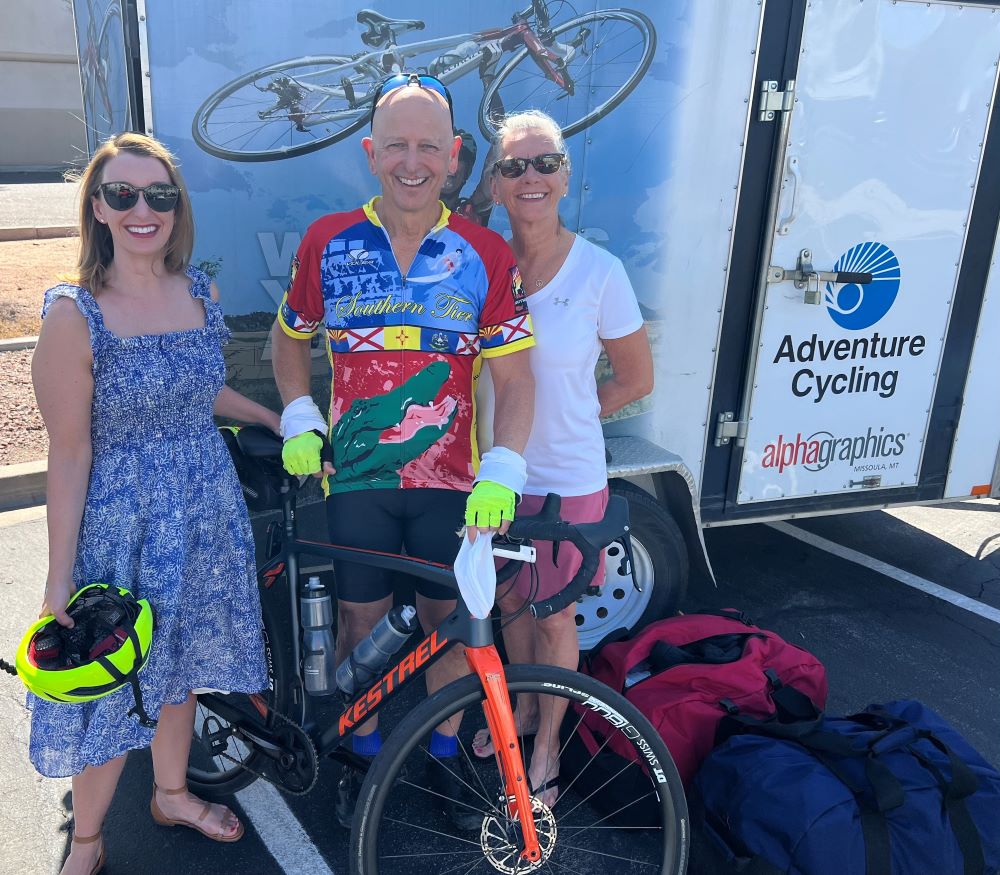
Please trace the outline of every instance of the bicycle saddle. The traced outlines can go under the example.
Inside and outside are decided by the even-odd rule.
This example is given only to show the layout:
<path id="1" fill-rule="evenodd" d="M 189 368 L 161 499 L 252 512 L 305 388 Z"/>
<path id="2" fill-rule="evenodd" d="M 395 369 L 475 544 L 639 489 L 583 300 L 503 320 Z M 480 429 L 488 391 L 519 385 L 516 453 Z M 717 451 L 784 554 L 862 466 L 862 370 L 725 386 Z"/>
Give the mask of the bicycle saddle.
<path id="1" fill-rule="evenodd" d="M 362 9 L 357 14 L 357 21 L 361 24 L 366 25 L 368 30 L 360 36 L 362 40 L 368 46 L 377 47 L 389 41 L 390 37 L 394 37 L 411 30 L 423 30 L 426 24 L 420 20 L 392 19 L 370 9 Z"/>
<path id="2" fill-rule="evenodd" d="M 236 442 L 239 448 L 245 456 L 260 459 L 268 459 L 280 462 L 283 442 L 281 438 L 273 432 L 262 426 L 251 425 L 241 428 L 236 436 Z"/>

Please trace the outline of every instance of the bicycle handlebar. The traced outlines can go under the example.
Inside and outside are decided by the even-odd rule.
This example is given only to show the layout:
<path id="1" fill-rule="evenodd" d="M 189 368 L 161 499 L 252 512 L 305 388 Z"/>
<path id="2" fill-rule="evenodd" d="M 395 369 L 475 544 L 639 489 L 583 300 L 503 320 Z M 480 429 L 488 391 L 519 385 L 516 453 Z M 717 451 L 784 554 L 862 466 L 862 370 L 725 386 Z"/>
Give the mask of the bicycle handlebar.
<path id="1" fill-rule="evenodd" d="M 535 539 L 557 542 L 568 541 L 579 550 L 583 558 L 579 569 L 567 586 L 549 598 L 533 604 L 531 609 L 534 616 L 541 619 L 563 610 L 577 599 L 591 582 L 596 574 L 603 549 L 629 531 L 628 503 L 622 496 L 611 496 L 603 520 L 591 523 L 568 523 L 558 516 L 561 497 L 551 492 L 546 498 L 539 514 L 531 517 L 515 518 L 506 535 L 513 539 Z"/>
<path id="2" fill-rule="evenodd" d="M 559 517 L 561 497 L 549 492 L 538 515 L 514 518 L 505 536 L 513 541 L 542 540 L 556 543 L 567 541 L 575 546 L 582 555 L 581 566 L 567 586 L 549 598 L 533 604 L 531 610 L 536 618 L 544 618 L 563 610 L 580 596 L 593 579 L 598 569 L 601 553 L 610 543 L 627 535 L 629 528 L 628 504 L 622 496 L 611 496 L 602 520 L 591 523 L 568 523 Z M 272 458 L 280 466 L 281 441 L 277 436 L 262 427 L 248 426 L 237 435 L 237 442 L 242 450 L 252 457 Z M 515 559 L 497 571 L 497 583 L 503 582 L 513 576 L 519 568 Z M 326 436 L 316 431 L 323 440 L 320 460 L 333 462 L 333 453 Z M 630 554 L 626 540 L 626 552 Z"/>

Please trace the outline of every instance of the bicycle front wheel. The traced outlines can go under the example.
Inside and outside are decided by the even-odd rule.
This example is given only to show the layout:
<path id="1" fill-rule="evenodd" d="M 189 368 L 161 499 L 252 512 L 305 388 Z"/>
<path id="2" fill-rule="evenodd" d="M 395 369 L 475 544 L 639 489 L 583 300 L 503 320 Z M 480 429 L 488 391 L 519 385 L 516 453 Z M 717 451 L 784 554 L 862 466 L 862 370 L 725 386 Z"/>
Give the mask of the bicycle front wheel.
<path id="1" fill-rule="evenodd" d="M 548 77 L 525 48 L 520 49 L 500 71 L 485 92 L 480 106 L 479 123 L 484 136 L 491 140 L 502 115 L 530 109 L 540 109 L 553 117 L 560 126 L 565 137 L 572 136 L 593 124 L 619 105 L 634 89 L 651 64 L 656 46 L 655 28 L 643 13 L 625 9 L 607 9 L 584 15 L 555 26 L 543 40 L 547 48 L 562 56 L 561 70 L 572 84 L 572 92 Z"/>
<path id="2" fill-rule="evenodd" d="M 351 837 L 351 871 L 357 875 L 471 873 L 590 872 L 681 874 L 686 870 L 689 833 L 687 808 L 680 780 L 666 746 L 646 718 L 624 698 L 596 680 L 568 670 L 546 666 L 524 665 L 506 667 L 510 696 L 527 693 L 552 696 L 568 705 L 559 733 L 558 797 L 550 808 L 533 796 L 534 815 L 543 857 L 532 864 L 518 857 L 519 826 L 507 817 L 503 776 L 494 755 L 479 759 L 472 751 L 472 735 L 485 724 L 483 691 L 476 676 L 462 678 L 428 698 L 397 725 L 369 771 L 360 792 Z M 435 727 L 465 710 L 459 738 L 459 763 L 450 767 L 462 789 L 458 804 L 475 812 L 480 825 L 473 831 L 458 831 L 440 810 L 440 784 L 430 789 L 424 775 L 443 766 L 430 752 L 430 737 Z M 618 758 L 609 772 L 606 746 L 594 752 L 582 743 L 584 714 L 591 729 L 596 716 L 607 735 L 626 739 L 636 759 Z M 519 739 L 526 770 L 533 752 L 533 733 L 524 732 Z M 614 802 L 609 801 L 614 782 Z"/>
<path id="3" fill-rule="evenodd" d="M 192 137 L 202 149 L 217 157 L 244 162 L 276 160 L 310 153 L 343 139 L 366 124 L 370 108 L 370 99 L 379 80 L 377 76 L 355 66 L 352 58 L 345 56 L 316 56 L 284 61 L 250 72 L 223 86 L 207 98 L 196 113 L 192 123 Z"/>

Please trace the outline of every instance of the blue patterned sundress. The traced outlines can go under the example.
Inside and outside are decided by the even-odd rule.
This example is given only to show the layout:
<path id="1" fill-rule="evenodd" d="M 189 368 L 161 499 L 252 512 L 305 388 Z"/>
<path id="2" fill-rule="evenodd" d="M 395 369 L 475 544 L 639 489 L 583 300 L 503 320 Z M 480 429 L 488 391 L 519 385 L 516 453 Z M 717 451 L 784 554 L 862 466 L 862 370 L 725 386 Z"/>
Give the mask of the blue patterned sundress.
<path id="1" fill-rule="evenodd" d="M 91 423 L 93 461 L 72 578 L 78 586 L 101 581 L 123 586 L 153 606 L 156 624 L 149 661 L 139 676 L 145 708 L 155 720 L 163 704 L 182 704 L 190 690 L 204 687 L 248 693 L 267 687 L 259 597 L 255 577 L 253 541 L 246 508 L 231 460 L 212 418 L 213 403 L 226 378 L 221 348 L 229 336 L 219 305 L 211 301 L 209 276 L 190 267 L 191 294 L 205 304 L 205 327 L 156 335 L 117 337 L 106 328 L 97 302 L 85 288 L 65 284 L 46 291 L 42 314 L 60 297 L 72 298 L 88 322 L 93 356 L 94 390 Z M 29 757 L 40 774 L 65 778 L 131 750 L 149 747 L 154 732 L 126 714 L 135 702 L 130 686 L 108 696 L 80 705 L 49 702 L 27 694 L 32 717 Z"/>

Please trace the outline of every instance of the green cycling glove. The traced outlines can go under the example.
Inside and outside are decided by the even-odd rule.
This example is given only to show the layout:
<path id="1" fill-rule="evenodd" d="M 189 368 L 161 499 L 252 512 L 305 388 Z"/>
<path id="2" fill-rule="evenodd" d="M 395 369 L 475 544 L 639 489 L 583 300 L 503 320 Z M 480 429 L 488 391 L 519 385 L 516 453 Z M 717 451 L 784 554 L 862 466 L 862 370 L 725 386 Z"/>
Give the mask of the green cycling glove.
<path id="1" fill-rule="evenodd" d="M 299 476 L 312 474 L 321 470 L 322 466 L 320 456 L 323 440 L 315 431 L 307 431 L 285 441 L 282 448 L 282 463 L 288 474 Z"/>
<path id="2" fill-rule="evenodd" d="M 467 501 L 465 521 L 466 526 L 498 528 L 503 520 L 513 520 L 517 495 L 507 487 L 491 481 L 480 481 L 475 484 Z"/>

